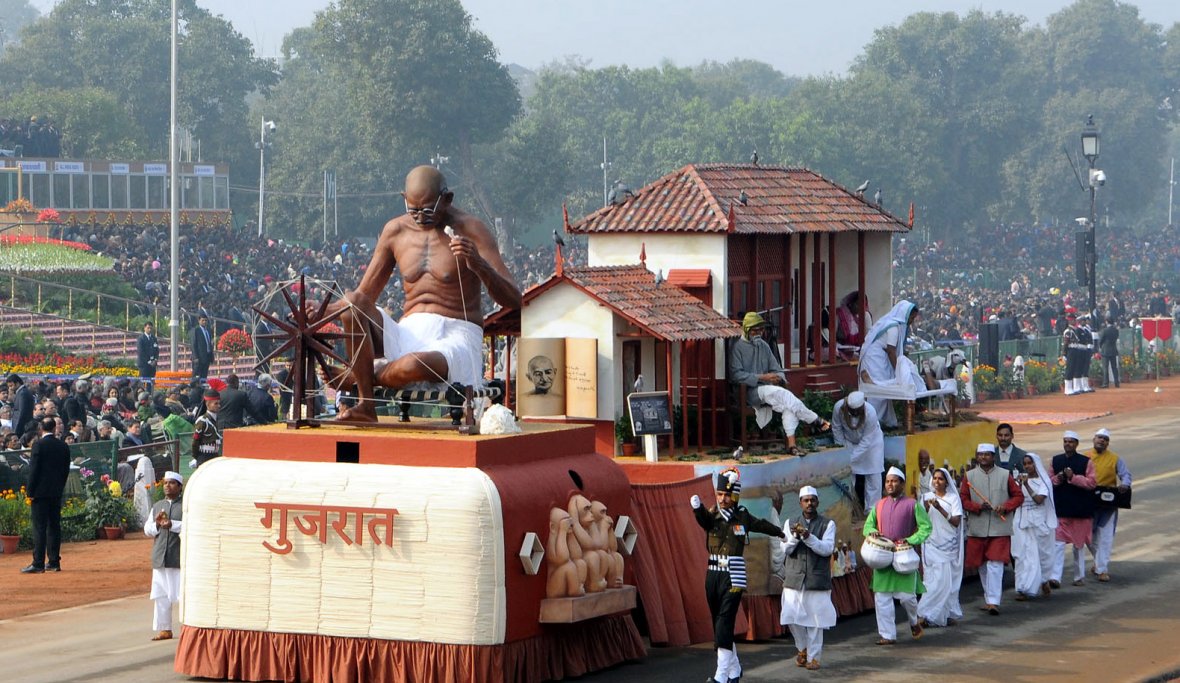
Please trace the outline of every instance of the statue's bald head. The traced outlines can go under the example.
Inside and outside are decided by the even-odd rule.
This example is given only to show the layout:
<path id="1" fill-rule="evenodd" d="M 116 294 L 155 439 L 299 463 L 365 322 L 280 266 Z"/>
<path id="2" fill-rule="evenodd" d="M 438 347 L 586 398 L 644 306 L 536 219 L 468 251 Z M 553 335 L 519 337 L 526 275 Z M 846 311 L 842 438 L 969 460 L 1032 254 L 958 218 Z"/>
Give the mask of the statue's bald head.
<path id="1" fill-rule="evenodd" d="M 428 195 L 432 197 L 436 197 L 447 190 L 445 178 L 438 168 L 428 165 L 421 165 L 412 169 L 407 175 L 405 181 L 405 194 L 409 197 Z"/>

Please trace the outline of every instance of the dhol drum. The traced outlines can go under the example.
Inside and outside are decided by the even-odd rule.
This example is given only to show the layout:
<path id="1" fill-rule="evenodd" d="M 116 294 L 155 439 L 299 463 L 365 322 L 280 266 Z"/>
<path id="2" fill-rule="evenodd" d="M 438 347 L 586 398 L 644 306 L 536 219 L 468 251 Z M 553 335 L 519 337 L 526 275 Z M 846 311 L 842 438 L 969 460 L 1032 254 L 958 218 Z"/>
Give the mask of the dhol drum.
<path id="1" fill-rule="evenodd" d="M 865 537 L 861 550 L 861 557 L 864 563 L 874 569 L 882 569 L 893 565 L 894 544 L 884 537 Z"/>
<path id="2" fill-rule="evenodd" d="M 893 569 L 900 574 L 911 574 L 917 571 L 921 562 L 918 552 L 909 544 L 904 542 L 897 545 L 893 554 L 892 563 Z"/>

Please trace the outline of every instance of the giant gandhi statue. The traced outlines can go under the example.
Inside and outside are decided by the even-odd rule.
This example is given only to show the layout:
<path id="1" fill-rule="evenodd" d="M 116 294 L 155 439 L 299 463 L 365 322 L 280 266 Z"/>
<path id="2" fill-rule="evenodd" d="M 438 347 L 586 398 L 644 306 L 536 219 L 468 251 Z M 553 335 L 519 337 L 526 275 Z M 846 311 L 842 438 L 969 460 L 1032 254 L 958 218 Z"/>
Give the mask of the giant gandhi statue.
<path id="1" fill-rule="evenodd" d="M 453 197 L 441 172 L 432 166 L 419 166 L 410 171 L 405 180 L 404 196 L 406 213 L 385 223 L 368 266 L 357 288 L 329 308 L 326 315 L 341 307 L 348 307 L 342 317 L 352 369 L 329 379 L 339 389 L 355 384 L 358 403 L 337 416 L 342 421 L 377 422 L 373 387 L 402 388 L 419 383 L 478 384 L 482 382 L 483 345 L 481 299 L 483 285 L 495 302 L 508 309 L 521 307 L 521 291 L 504 263 L 494 235 L 482 221 L 452 205 Z M 376 304 L 397 266 L 400 270 L 405 294 L 404 315 L 396 322 Z"/>

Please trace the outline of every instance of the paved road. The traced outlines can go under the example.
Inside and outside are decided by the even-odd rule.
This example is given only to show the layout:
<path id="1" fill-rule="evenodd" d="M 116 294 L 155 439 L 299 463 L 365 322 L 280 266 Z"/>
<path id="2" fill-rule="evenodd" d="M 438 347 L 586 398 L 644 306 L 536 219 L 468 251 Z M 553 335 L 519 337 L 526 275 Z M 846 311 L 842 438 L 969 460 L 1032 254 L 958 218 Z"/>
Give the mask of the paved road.
<path id="1" fill-rule="evenodd" d="M 1165 672 L 1180 671 L 1180 649 L 1175 644 L 1180 588 L 1180 547 L 1174 532 L 1180 465 L 1174 445 L 1180 437 L 1180 407 L 1071 426 L 1085 435 L 1102 425 L 1113 430 L 1112 448 L 1127 457 L 1136 479 L 1135 508 L 1121 518 L 1109 583 L 1063 588 L 1048 602 L 1014 603 L 1006 590 L 1002 616 L 992 617 L 973 609 L 981 602 L 978 581 L 964 585 L 963 598 L 967 616 L 958 628 L 930 630 L 921 641 L 902 640 L 894 648 L 875 648 L 875 623 L 871 613 L 845 620 L 827 634 L 822 672 L 804 672 L 793 666 L 794 647 L 785 639 L 739 647 L 745 670 L 744 683 L 812 678 L 828 681 L 910 681 L 930 675 L 945 681 L 1070 681 L 1146 681 Z M 172 671 L 175 642 L 150 642 L 151 605 L 145 596 L 0 622 L 0 640 L 4 645 L 3 680 L 45 683 L 151 681 L 158 683 L 193 680 Z M 713 655 L 709 646 L 653 649 L 645 662 L 625 665 L 579 679 L 591 683 L 699 683 L 712 673 Z M 1061 427 L 1018 428 L 1017 444 L 1045 455 L 1059 452 Z"/>

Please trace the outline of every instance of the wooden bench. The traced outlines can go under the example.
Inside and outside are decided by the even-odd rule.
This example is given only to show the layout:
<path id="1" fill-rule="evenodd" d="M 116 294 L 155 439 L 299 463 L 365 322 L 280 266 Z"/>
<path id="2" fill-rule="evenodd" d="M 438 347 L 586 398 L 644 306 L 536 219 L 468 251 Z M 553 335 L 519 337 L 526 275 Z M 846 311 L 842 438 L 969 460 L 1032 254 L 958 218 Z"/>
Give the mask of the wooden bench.
<path id="1" fill-rule="evenodd" d="M 861 382 L 858 389 L 864 393 L 867 399 L 880 399 L 901 400 L 906 402 L 905 421 L 906 434 L 914 434 L 915 402 L 919 399 L 935 397 L 946 397 L 949 408 L 949 427 L 955 427 L 957 420 L 957 397 L 958 389 L 957 380 L 952 379 L 939 380 L 940 388 L 917 391 L 913 384 L 881 385 Z"/>

